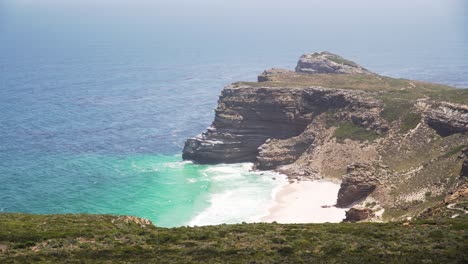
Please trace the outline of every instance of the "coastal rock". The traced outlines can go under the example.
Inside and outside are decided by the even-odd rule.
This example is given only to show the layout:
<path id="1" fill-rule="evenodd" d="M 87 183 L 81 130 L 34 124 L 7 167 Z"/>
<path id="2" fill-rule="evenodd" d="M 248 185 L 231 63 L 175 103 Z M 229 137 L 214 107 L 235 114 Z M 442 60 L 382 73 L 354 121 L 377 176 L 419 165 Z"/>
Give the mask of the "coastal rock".
<path id="1" fill-rule="evenodd" d="M 115 221 L 122 221 L 126 223 L 132 223 L 140 225 L 141 227 L 152 226 L 153 224 L 150 220 L 143 218 L 132 216 L 118 216 L 117 218 L 112 220 L 112 223 L 115 223 Z"/>
<path id="2" fill-rule="evenodd" d="M 255 168 L 261 170 L 265 170 L 274 169 L 282 165 L 289 164 L 295 161 L 310 146 L 314 140 L 313 136 L 306 133 L 303 133 L 298 136 L 287 139 L 282 140 L 278 139 L 267 140 L 264 144 L 259 147 L 259 151 L 256 163 L 255 164 Z"/>
<path id="3" fill-rule="evenodd" d="M 370 74 L 371 72 L 359 65 L 354 62 L 345 59 L 335 54 L 325 51 L 320 53 L 305 54 L 302 56 L 300 58 L 295 69 L 298 73 L 317 74 L 323 73 L 328 74 Z"/>
<path id="4" fill-rule="evenodd" d="M 430 127 L 437 131 L 438 134 L 442 136 L 448 136 L 457 133 L 464 133 L 468 132 L 468 106 L 452 103 L 442 102 L 435 107 L 428 108 L 425 114 L 425 120 Z"/>
<path id="5" fill-rule="evenodd" d="M 268 139 L 285 139 L 299 135 L 311 121 L 313 117 L 311 110 L 306 107 L 302 89 L 282 88 L 273 89 L 266 87 L 242 86 L 229 85 L 222 91 L 215 114 L 215 120 L 209 129 L 201 135 L 187 140 L 183 152 L 183 159 L 205 164 L 249 162 L 254 162 L 259 152 L 258 148 Z"/>
<path id="6" fill-rule="evenodd" d="M 347 173 L 343 176 L 342 181 L 339 192 L 338 191 L 337 207 L 346 207 L 360 200 L 365 198 L 374 191 L 378 183 L 373 172 L 373 168 L 368 164 L 364 164 L 354 164 L 347 167 Z"/>
<path id="7" fill-rule="evenodd" d="M 356 222 L 366 220 L 376 216 L 372 209 L 366 208 L 360 209 L 358 208 L 351 208 L 345 212 L 346 218 L 342 221 L 345 222 Z"/>
<path id="8" fill-rule="evenodd" d="M 460 176 L 464 177 L 468 177 L 468 159 L 465 159 L 462 165 L 462 170 L 461 168 Z"/>
<path id="9" fill-rule="evenodd" d="M 308 136 L 290 139 L 299 136 L 318 114 L 335 109 L 348 108 L 352 111 L 374 115 L 373 120 L 378 119 L 379 110 L 374 108 L 379 106 L 378 101 L 370 98 L 360 91 L 314 87 L 301 88 L 260 86 L 252 85 L 231 85 L 225 87 L 219 99 L 214 122 L 207 131 L 196 137 L 187 140 L 184 147 L 183 160 L 192 160 L 197 163 L 206 164 L 248 162 L 255 162 L 260 152 L 260 162 L 257 168 L 272 168 L 276 166 L 294 161 L 314 140 Z M 279 154 L 280 147 L 288 157 L 279 158 L 285 161 L 268 164 L 268 160 L 276 159 L 270 154 Z M 283 142 L 274 148 L 269 143 L 259 149 L 268 139 L 275 143 Z M 367 122 L 367 126 L 372 127 L 383 122 Z M 291 139 L 287 142 L 278 140 Z"/>

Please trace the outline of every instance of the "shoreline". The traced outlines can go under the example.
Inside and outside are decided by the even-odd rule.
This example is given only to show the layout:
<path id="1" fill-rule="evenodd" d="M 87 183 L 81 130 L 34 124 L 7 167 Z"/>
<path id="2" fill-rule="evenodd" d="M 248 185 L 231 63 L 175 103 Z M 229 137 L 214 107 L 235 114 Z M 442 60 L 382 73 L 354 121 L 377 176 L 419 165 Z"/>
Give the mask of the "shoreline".
<path id="1" fill-rule="evenodd" d="M 283 185 L 274 195 L 274 205 L 268 209 L 269 214 L 261 218 L 261 222 L 275 222 L 287 224 L 298 223 L 323 223 L 327 222 L 334 223 L 341 222 L 345 217 L 345 209 L 335 207 L 338 192 L 340 185 L 335 182 L 326 180 L 316 180 L 314 181 L 297 181 Z"/>
<path id="2" fill-rule="evenodd" d="M 245 222 L 249 223 L 264 222 L 269 223 L 274 222 L 287 224 L 300 223 L 337 223 L 345 219 L 345 209 L 335 207 L 340 184 L 337 180 L 323 180 L 291 181 L 286 174 L 273 171 L 252 171 L 250 163 L 236 164 L 221 164 L 206 168 L 202 171 L 213 186 L 209 197 L 208 206 L 195 214 L 187 223 L 188 226 L 206 226 L 220 224 L 231 224 Z M 268 198 L 261 194 L 269 184 L 273 188 L 269 190 Z"/>

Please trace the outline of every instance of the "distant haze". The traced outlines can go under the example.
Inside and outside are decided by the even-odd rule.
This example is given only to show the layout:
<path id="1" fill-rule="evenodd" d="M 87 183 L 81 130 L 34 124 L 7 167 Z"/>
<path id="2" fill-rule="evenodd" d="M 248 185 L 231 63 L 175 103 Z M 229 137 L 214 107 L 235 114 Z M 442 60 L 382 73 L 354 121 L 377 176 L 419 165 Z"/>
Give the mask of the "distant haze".
<path id="1" fill-rule="evenodd" d="M 138 1 L 108 0 L 2 0 L 0 6 L 4 33 L 13 31 L 17 34 L 27 33 L 28 28 L 42 34 L 62 34 L 64 30 L 86 31 L 105 34 L 126 33 L 138 37 L 152 38 L 151 34 L 162 34 L 166 37 L 187 39 L 212 37 L 215 42 L 219 38 L 227 38 L 237 43 L 269 45 L 283 45 L 287 48 L 312 46 L 306 41 L 325 42 L 336 42 L 332 45 L 323 45 L 323 48 L 346 45 L 371 47 L 376 45 L 398 49 L 411 48 L 415 45 L 436 45 L 449 39 L 467 44 L 466 20 L 468 7 L 466 0 L 398 0 L 386 1 L 364 0 L 353 1 L 341 0 L 323 1 L 300 0 L 285 1 L 259 0 L 239 0 L 233 1 L 201 0 L 197 1 L 187 0 L 158 1 L 142 0 Z M 391 41 L 384 36 L 392 35 Z"/>

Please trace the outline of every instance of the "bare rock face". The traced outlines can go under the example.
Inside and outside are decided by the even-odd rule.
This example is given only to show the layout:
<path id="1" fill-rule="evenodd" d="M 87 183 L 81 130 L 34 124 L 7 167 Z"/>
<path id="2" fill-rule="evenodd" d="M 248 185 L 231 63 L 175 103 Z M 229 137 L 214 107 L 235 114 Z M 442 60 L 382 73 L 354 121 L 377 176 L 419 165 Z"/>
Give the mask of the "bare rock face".
<path id="1" fill-rule="evenodd" d="M 375 217 L 375 215 L 373 211 L 371 209 L 367 208 L 360 209 L 356 208 L 350 208 L 350 209 L 346 211 L 345 216 L 346 214 L 346 218 L 342 221 L 345 222 L 356 222 L 366 220 L 370 218 Z"/>
<path id="2" fill-rule="evenodd" d="M 259 147 L 259 152 L 255 166 L 256 169 L 263 170 L 275 169 L 279 166 L 289 164 L 295 161 L 306 149 L 310 147 L 314 140 L 313 134 L 309 135 L 303 133 L 298 136 L 288 139 L 283 140 L 277 139 L 267 140 L 264 144 Z"/>
<path id="3" fill-rule="evenodd" d="M 258 152 L 258 147 L 268 139 L 285 139 L 299 135 L 312 120 L 311 110 L 306 108 L 304 104 L 302 89 L 283 88 L 271 89 L 264 87 L 238 86 L 229 85 L 222 91 L 215 114 L 215 120 L 207 131 L 196 137 L 187 140 L 183 152 L 183 159 L 190 160 L 203 164 L 255 162 Z"/>
<path id="4" fill-rule="evenodd" d="M 317 74 L 321 73 L 330 74 L 356 74 L 361 73 L 370 74 L 371 72 L 359 65 L 351 61 L 345 59 L 335 54 L 328 52 L 324 51 L 324 52 L 308 54 L 301 56 L 295 70 L 300 73 Z"/>
<path id="5" fill-rule="evenodd" d="M 369 164 L 365 164 L 361 163 L 348 166 L 347 173 L 343 176 L 342 181 L 339 192 L 338 191 L 337 207 L 347 207 L 360 200 L 366 198 L 369 194 L 373 192 L 378 184 L 378 182 L 374 174 L 373 168 Z"/>
<path id="6" fill-rule="evenodd" d="M 300 135 L 318 114 L 333 109 L 348 108 L 352 111 L 366 112 L 378 114 L 379 111 L 372 110 L 380 104 L 375 100 L 367 97 L 360 91 L 321 88 L 317 87 L 301 88 L 242 86 L 229 85 L 225 87 L 219 100 L 214 122 L 208 130 L 195 138 L 188 139 L 185 144 L 183 152 L 183 159 L 203 164 L 254 162 L 258 159 L 257 169 L 271 169 L 279 165 L 293 162 L 313 142 L 313 137 L 305 135 L 295 138 Z M 370 122 L 368 126 L 373 126 L 379 122 Z M 270 143 L 262 146 L 268 139 Z M 288 142 L 281 141 L 289 138 Z"/>
<path id="7" fill-rule="evenodd" d="M 442 102 L 438 106 L 433 108 L 429 108 L 425 113 L 425 120 L 428 125 L 435 130 L 436 130 L 439 135 L 444 136 L 448 136 L 457 133 L 464 133 L 468 132 L 468 106 L 464 105 Z"/>

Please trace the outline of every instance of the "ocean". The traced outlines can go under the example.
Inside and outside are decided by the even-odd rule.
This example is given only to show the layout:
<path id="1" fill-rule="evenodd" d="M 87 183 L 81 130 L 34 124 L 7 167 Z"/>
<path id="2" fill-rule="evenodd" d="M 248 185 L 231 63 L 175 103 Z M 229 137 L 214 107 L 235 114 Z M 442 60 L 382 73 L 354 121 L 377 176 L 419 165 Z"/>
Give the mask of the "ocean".
<path id="1" fill-rule="evenodd" d="M 50 1 L 0 1 L 0 212 L 126 214 L 148 218 L 157 225 L 166 227 L 259 221 L 272 205 L 274 193 L 287 182 L 284 177 L 273 172 L 251 172 L 249 164 L 198 165 L 182 161 L 181 152 L 185 139 L 195 136 L 206 129 L 213 119 L 218 97 L 224 85 L 240 80 L 253 81 L 265 68 L 278 67 L 293 69 L 299 56 L 306 52 L 327 50 L 357 62 L 379 74 L 441 83 L 464 88 L 468 87 L 468 39 L 465 27 L 466 17 L 463 0 L 444 5 L 442 1 L 432 1 L 424 12 L 410 14 L 406 9 L 394 9 L 398 19 L 373 4 L 369 10 L 356 9 L 361 15 L 333 10 L 323 4 L 314 9 L 309 2 L 301 9 L 264 9 L 259 6 L 241 10 L 216 6 L 211 13 L 206 7 L 188 3 L 176 12 L 171 6 L 152 4 L 139 8 L 107 2 L 112 8 L 87 2 L 70 4 Z M 346 23 L 327 21 L 323 18 L 338 15 Z M 305 16 L 307 10 L 314 10 L 314 16 Z"/>

